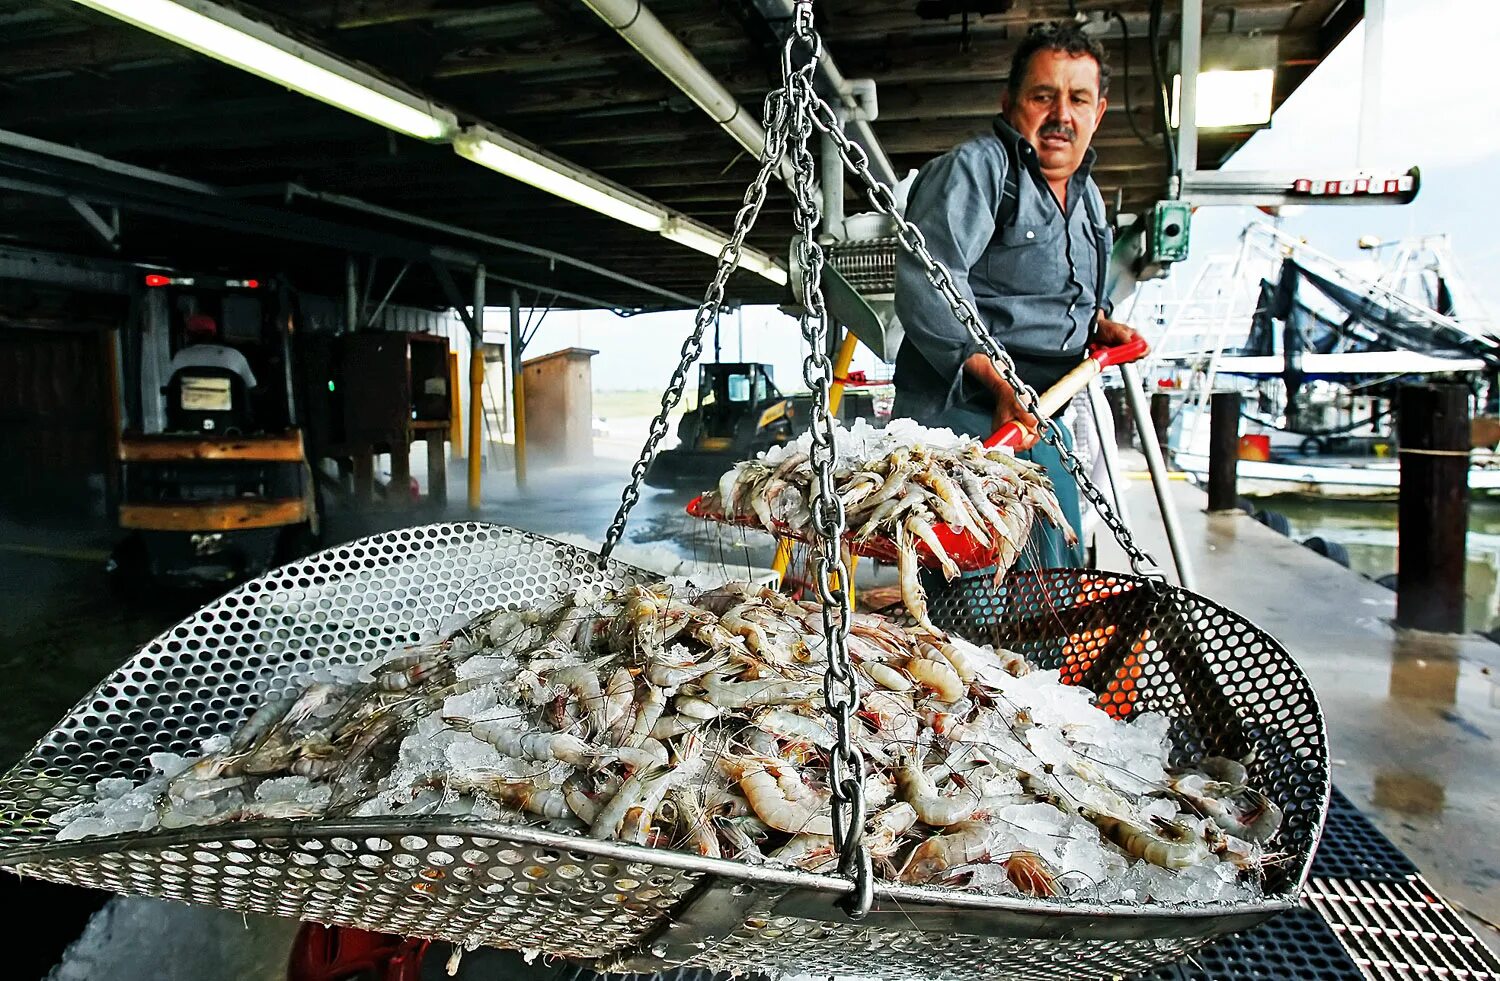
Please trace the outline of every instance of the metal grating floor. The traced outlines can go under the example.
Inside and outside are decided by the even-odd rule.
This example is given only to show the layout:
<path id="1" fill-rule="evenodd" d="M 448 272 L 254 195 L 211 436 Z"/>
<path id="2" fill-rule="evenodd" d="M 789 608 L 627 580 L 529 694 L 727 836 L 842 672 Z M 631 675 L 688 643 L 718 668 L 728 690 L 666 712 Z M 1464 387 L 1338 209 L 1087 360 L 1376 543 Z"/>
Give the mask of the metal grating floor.
<path id="1" fill-rule="evenodd" d="M 1223 981 L 1227 979 L 1316 979 L 1320 981 L 1392 981 L 1410 979 L 1466 981 L 1500 978 L 1500 961 L 1420 875 L 1412 862 L 1335 788 L 1324 832 L 1304 896 L 1304 908 L 1283 914 L 1260 927 L 1202 948 L 1179 963 L 1134 977 L 1133 981 Z"/>
<path id="2" fill-rule="evenodd" d="M 1304 902 L 1324 918 L 1361 971 L 1371 979 L 1444 978 L 1459 980 L 1500 978 L 1500 961 L 1423 878 L 1415 876 L 1405 882 L 1313 878 L 1304 893 Z"/>

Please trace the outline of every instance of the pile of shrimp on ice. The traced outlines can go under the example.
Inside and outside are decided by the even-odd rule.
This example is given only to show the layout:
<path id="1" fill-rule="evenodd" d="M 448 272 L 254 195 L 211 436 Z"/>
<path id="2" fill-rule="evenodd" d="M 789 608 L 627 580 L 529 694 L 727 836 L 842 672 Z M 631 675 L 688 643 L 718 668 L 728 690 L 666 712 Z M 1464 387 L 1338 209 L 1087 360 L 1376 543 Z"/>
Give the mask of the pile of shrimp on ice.
<path id="1" fill-rule="evenodd" d="M 323 669 L 260 706 L 234 735 L 207 740 L 200 758 L 153 755 L 157 774 L 140 787 L 123 780 L 101 782 L 94 799 L 56 817 L 61 839 L 238 821 L 379 815 L 437 815 L 535 823 L 555 830 L 819 872 L 835 865 L 826 775 L 834 736 L 821 707 L 825 644 L 818 608 L 743 582 L 696 594 L 664 584 L 580 591 L 547 607 L 494 611 L 358 666 Z M 868 846 L 880 875 L 903 883 L 947 885 L 990 893 L 1122 902 L 1232 902 L 1255 897 L 1281 816 L 1234 761 L 1210 757 L 1188 772 L 1168 770 L 1167 719 L 1148 712 L 1121 723 L 1094 706 L 1089 691 L 1060 684 L 1057 671 L 1036 670 L 1019 655 L 859 613 L 852 615 L 849 648 L 862 692 L 855 737 L 867 760 Z"/>
<path id="2" fill-rule="evenodd" d="M 954 534 L 966 534 L 982 548 L 993 552 L 997 579 L 1012 567 L 1026 544 L 1037 512 L 1076 542 L 1044 470 L 1003 448 L 986 448 L 979 440 L 944 429 L 930 429 L 899 419 L 879 430 L 858 419 L 852 427 L 835 429 L 838 458 L 833 483 L 845 511 L 850 540 L 856 545 L 876 536 L 895 543 L 903 603 L 909 613 L 923 625 L 928 625 L 925 595 L 917 576 L 918 542 L 950 581 L 961 571 L 934 532 L 934 526 L 945 523 Z M 776 533 L 811 534 L 811 499 L 814 477 L 809 458 L 811 435 L 804 433 L 798 440 L 771 449 L 725 473 L 703 502 L 707 510 Z"/>

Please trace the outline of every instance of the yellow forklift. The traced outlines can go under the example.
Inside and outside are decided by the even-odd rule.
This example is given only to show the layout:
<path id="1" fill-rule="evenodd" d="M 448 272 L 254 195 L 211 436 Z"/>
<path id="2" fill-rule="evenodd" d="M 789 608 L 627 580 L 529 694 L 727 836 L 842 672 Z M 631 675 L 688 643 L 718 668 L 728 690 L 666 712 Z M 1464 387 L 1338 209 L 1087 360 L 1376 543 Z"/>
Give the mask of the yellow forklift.
<path id="1" fill-rule="evenodd" d="M 310 548 L 318 529 L 314 486 L 295 407 L 290 338 L 295 326 L 296 306 L 289 288 L 277 282 L 155 271 L 143 274 L 132 325 L 123 335 L 122 365 L 125 429 L 119 441 L 121 484 L 118 524 L 128 533 L 110 562 L 120 581 L 133 586 L 148 581 L 193 585 L 222 584 L 253 576 Z"/>

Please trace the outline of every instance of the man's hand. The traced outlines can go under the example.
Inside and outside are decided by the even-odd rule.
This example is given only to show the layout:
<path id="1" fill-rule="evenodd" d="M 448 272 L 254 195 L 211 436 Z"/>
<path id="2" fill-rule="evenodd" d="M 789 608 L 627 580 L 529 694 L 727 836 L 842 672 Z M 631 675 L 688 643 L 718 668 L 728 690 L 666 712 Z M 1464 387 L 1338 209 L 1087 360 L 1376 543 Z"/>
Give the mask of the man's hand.
<path id="1" fill-rule="evenodd" d="M 992 432 L 997 431 L 1010 422 L 1017 422 L 1026 430 L 1025 434 L 1017 449 L 1030 449 L 1038 441 L 1039 435 L 1038 419 L 1022 407 L 1014 390 L 999 374 L 988 355 L 975 353 L 964 362 L 963 370 L 968 377 L 990 391 L 995 399 L 996 407 L 992 422 Z"/>
<path id="2" fill-rule="evenodd" d="M 1040 429 L 1036 416 L 1024 409 L 1015 396 L 1009 385 L 1005 386 L 1011 393 L 1008 398 L 997 397 L 997 405 L 993 420 L 992 434 L 1012 422 L 1020 424 L 1025 431 L 1021 440 L 1014 448 L 1021 450 L 1029 450 L 1039 441 Z"/>
<path id="3" fill-rule="evenodd" d="M 1139 335 L 1136 331 L 1125 324 L 1107 319 L 1100 312 L 1098 316 L 1094 333 L 1094 342 L 1102 346 L 1114 347 L 1130 343 L 1138 339 Z"/>

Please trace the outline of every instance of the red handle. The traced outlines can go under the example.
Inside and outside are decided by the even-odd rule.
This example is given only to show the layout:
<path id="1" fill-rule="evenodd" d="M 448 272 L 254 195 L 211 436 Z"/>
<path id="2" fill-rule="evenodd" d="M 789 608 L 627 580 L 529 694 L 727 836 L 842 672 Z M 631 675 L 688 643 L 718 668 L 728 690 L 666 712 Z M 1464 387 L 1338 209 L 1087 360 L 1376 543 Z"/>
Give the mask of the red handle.
<path id="1" fill-rule="evenodd" d="M 1060 394 L 1059 406 L 1079 391 L 1096 375 L 1107 367 L 1134 362 L 1144 357 L 1149 350 L 1149 344 L 1139 336 L 1135 340 L 1112 347 L 1092 346 L 1086 361 L 1092 361 L 1097 366 L 1085 371 L 1073 370 L 1040 398 L 1044 399 Z M 983 442 L 989 448 L 1000 446 L 1015 448 L 1022 444 L 1029 432 L 1025 426 L 1014 421 L 1004 425 Z"/>
<path id="2" fill-rule="evenodd" d="M 1112 347 L 1093 346 L 1090 350 L 1089 357 L 1097 362 L 1102 368 L 1135 362 L 1144 357 L 1149 351 L 1149 345 L 1143 337 L 1138 336 L 1135 340 Z"/>

